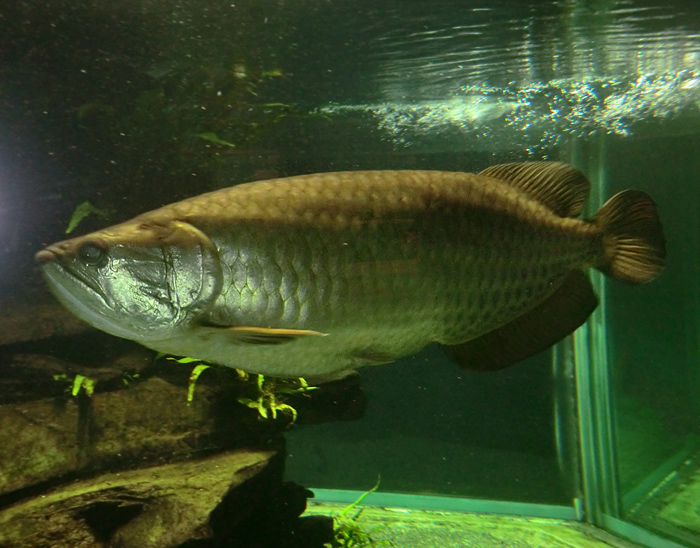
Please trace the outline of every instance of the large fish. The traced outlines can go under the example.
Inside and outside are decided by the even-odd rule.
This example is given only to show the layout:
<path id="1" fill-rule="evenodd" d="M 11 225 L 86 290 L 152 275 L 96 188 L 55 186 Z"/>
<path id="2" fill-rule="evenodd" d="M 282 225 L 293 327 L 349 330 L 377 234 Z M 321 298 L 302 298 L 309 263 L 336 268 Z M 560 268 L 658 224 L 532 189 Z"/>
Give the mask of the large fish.
<path id="1" fill-rule="evenodd" d="M 591 220 L 578 220 L 590 186 L 584 175 L 564 163 L 536 162 L 497 165 L 477 174 L 429 171 L 368 171 L 315 174 L 243 184 L 174 203 L 109 228 L 49 246 L 35 256 L 53 293 L 70 311 L 97 328 L 169 354 L 190 356 L 255 373 L 277 376 L 327 377 L 362 366 L 387 363 L 437 341 L 458 364 L 478 371 L 503 368 L 549 347 L 582 324 L 598 303 L 586 275 L 591 266 L 633 285 L 653 280 L 664 266 L 665 244 L 653 201 L 641 191 L 627 190 L 612 197 Z"/>

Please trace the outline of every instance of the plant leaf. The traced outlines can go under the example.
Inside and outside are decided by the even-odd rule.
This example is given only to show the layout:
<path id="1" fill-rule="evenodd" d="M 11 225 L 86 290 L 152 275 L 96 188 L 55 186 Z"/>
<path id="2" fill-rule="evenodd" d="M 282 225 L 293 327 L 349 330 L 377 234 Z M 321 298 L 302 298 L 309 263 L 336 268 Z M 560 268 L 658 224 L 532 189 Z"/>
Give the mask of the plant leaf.
<path id="1" fill-rule="evenodd" d="M 88 201 L 84 201 L 76 207 L 72 215 L 65 233 L 67 234 L 72 232 L 78 225 L 84 219 L 91 214 L 96 214 L 104 218 L 108 218 L 108 214 L 103 210 L 97 208 Z"/>
<path id="2" fill-rule="evenodd" d="M 222 146 L 232 147 L 235 148 L 236 146 L 235 144 L 220 138 L 213 132 L 205 132 L 203 133 L 196 134 L 196 136 L 206 141 Z"/>

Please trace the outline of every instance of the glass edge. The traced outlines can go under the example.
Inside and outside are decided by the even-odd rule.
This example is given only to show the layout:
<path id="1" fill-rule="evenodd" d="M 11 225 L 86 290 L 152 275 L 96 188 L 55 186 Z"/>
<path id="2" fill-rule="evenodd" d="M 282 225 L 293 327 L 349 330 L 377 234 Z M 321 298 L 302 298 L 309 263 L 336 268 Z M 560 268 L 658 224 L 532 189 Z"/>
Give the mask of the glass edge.
<path id="1" fill-rule="evenodd" d="M 632 542 L 652 548 L 688 548 L 686 546 L 661 537 L 643 528 L 621 520 L 608 515 L 602 515 L 601 518 L 603 528 L 608 531 L 620 537 L 628 540 Z"/>

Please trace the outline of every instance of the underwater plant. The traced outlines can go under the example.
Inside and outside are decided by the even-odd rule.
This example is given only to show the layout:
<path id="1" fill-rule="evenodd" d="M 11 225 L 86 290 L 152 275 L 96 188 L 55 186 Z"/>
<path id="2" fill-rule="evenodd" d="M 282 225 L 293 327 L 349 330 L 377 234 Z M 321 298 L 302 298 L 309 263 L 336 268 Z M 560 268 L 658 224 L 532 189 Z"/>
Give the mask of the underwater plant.
<path id="1" fill-rule="evenodd" d="M 76 374 L 71 384 L 70 389 L 71 396 L 77 397 L 82 390 L 88 397 L 92 396 L 95 388 L 96 380 L 79 374 Z M 53 379 L 56 381 L 67 381 L 69 377 L 66 373 L 53 375 Z"/>
<path id="2" fill-rule="evenodd" d="M 183 364 L 188 364 L 197 363 L 191 372 L 189 378 L 187 398 L 187 404 L 190 405 L 193 400 L 196 382 L 203 372 L 211 366 L 205 364 L 200 360 L 188 357 L 178 358 L 169 357 L 168 359 Z"/>
<path id="3" fill-rule="evenodd" d="M 256 399 L 243 397 L 237 398 L 238 402 L 252 409 L 256 409 L 262 419 L 276 419 L 278 413 L 287 413 L 291 415 L 292 423 L 296 421 L 298 413 L 296 409 L 285 402 L 285 397 L 296 394 L 304 394 L 319 387 L 309 386 L 305 378 L 289 379 L 278 379 L 257 375 L 255 383 L 257 395 Z M 196 382 L 202 372 L 209 368 L 202 360 L 188 357 L 179 358 L 169 357 L 168 359 L 183 364 L 197 364 L 190 373 L 187 399 L 188 405 L 193 401 Z M 249 382 L 250 376 L 244 370 L 235 369 L 241 381 Z"/>
<path id="4" fill-rule="evenodd" d="M 270 415 L 275 420 L 278 412 L 283 412 L 291 414 L 293 423 L 297 418 L 297 410 L 290 405 L 284 402 L 284 397 L 295 394 L 302 393 L 317 389 L 318 387 L 309 386 L 307 382 L 304 378 L 300 378 L 292 380 L 274 379 L 266 379 L 264 375 L 259 374 L 257 377 L 258 398 L 254 400 L 249 398 L 239 398 L 238 401 L 244 405 L 257 410 L 263 419 L 268 419 Z M 289 383 L 298 383 L 299 387 L 292 387 Z"/>
<path id="5" fill-rule="evenodd" d="M 73 212 L 67 228 L 65 232 L 67 234 L 71 233 L 86 217 L 92 214 L 96 214 L 104 219 L 109 219 L 110 215 L 107 211 L 98 208 L 88 201 L 84 201 L 77 206 Z"/>
<path id="6" fill-rule="evenodd" d="M 235 144 L 220 138 L 213 132 L 205 132 L 203 133 L 196 134 L 196 136 L 204 140 L 218 145 L 230 147 L 235 148 L 236 146 Z"/>
<path id="7" fill-rule="evenodd" d="M 386 540 L 376 540 L 373 536 L 378 532 L 386 528 L 387 524 L 376 527 L 370 530 L 364 530 L 360 524 L 359 519 L 365 508 L 359 508 L 352 516 L 348 516 L 362 501 L 379 487 L 381 477 L 378 478 L 376 483 L 371 489 L 367 491 L 333 517 L 334 523 L 334 534 L 332 542 L 324 545 L 329 548 L 373 548 L 379 546 L 393 546 L 393 542 Z"/>
<path id="8" fill-rule="evenodd" d="M 83 390 L 88 397 L 90 397 L 93 395 L 96 381 L 88 377 L 81 375 L 76 375 L 74 380 L 72 389 L 71 393 L 74 397 L 78 395 L 81 389 Z"/>

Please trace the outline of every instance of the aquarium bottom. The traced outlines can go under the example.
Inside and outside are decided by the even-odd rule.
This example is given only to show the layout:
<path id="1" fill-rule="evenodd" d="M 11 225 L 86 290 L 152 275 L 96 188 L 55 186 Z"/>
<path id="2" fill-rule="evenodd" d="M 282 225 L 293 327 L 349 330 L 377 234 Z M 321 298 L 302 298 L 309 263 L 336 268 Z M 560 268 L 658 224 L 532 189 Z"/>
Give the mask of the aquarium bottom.
<path id="1" fill-rule="evenodd" d="M 682 465 L 675 467 L 660 483 L 646 488 L 649 494 L 637 504 L 631 508 L 627 516 L 628 520 L 646 529 L 669 537 L 678 539 L 688 546 L 700 546 L 700 452 L 690 457 L 684 457 Z"/>
<path id="2" fill-rule="evenodd" d="M 371 537 L 372 542 L 347 545 L 368 546 L 391 546 L 395 548 L 431 548 L 448 546 L 452 548 L 540 548 L 637 548 L 637 546 L 594 527 L 579 522 L 566 520 L 485 514 L 369 506 L 363 506 L 362 511 L 353 521 L 352 526 L 358 529 L 358 535 Z M 339 516 L 347 504 L 316 502 L 309 500 L 306 515 Z M 343 514 L 345 520 L 351 519 L 360 511 L 358 506 Z"/>

